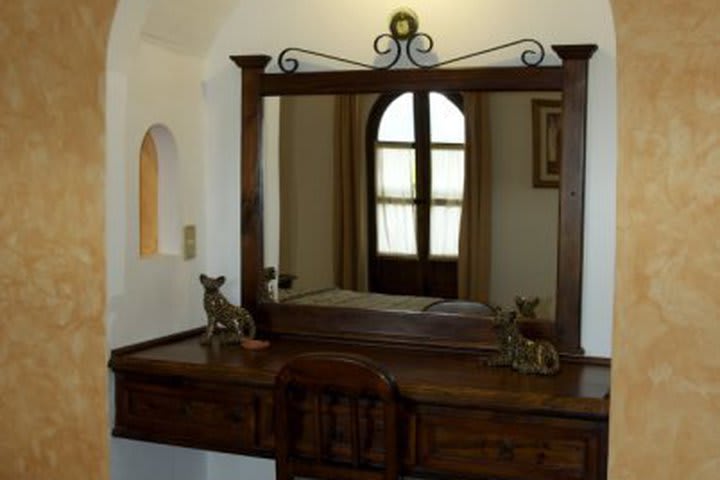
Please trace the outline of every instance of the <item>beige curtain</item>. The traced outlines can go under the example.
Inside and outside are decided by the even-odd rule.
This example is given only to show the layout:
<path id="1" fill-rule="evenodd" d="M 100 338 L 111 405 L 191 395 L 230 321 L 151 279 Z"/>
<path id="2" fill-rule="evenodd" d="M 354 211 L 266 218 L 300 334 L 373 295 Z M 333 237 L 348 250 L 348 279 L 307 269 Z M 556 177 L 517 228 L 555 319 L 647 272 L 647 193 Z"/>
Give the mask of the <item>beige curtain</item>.
<path id="1" fill-rule="evenodd" d="M 365 132 L 362 97 L 355 95 L 342 95 L 335 98 L 335 117 L 334 206 L 334 270 L 336 287 L 363 291 L 367 289 L 366 269 L 367 255 L 366 257 L 365 198 Z"/>
<path id="2" fill-rule="evenodd" d="M 488 94 L 477 92 L 464 93 L 464 109 L 466 124 L 466 156 L 465 183 L 461 219 L 458 267 L 458 298 L 488 303 L 489 294 L 491 240 L 491 200 L 492 196 L 491 173 L 491 156 Z"/>

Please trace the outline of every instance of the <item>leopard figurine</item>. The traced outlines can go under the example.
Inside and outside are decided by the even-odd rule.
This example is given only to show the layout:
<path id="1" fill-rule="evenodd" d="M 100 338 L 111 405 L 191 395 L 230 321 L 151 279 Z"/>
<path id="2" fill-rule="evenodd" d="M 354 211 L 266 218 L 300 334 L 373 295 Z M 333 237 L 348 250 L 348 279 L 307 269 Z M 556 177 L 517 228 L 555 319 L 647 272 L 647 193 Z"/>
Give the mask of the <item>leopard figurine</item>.
<path id="1" fill-rule="evenodd" d="M 515 296 L 515 304 L 519 313 L 520 313 L 521 317 L 534 319 L 538 317 L 537 316 L 535 310 L 538 306 L 540 302 L 539 298 L 537 296 L 531 297 L 519 296 Z"/>
<path id="2" fill-rule="evenodd" d="M 200 281 L 204 288 L 204 307 L 207 317 L 207 329 L 200 342 L 207 345 L 216 334 L 222 343 L 241 343 L 247 339 L 254 339 L 256 332 L 255 323 L 249 312 L 244 307 L 232 305 L 218 289 L 225 283 L 225 277 L 211 278 L 201 273 Z"/>
<path id="3" fill-rule="evenodd" d="M 515 311 L 504 311 L 497 308 L 493 323 L 498 332 L 499 352 L 487 361 L 488 366 L 508 366 L 521 373 L 528 374 L 553 375 L 559 372 L 560 366 L 559 355 L 555 347 L 549 342 L 542 340 L 530 340 L 523 336 L 519 329 L 516 319 L 517 315 Z"/>
<path id="4" fill-rule="evenodd" d="M 272 282 L 277 279 L 276 269 L 273 267 L 268 267 L 263 269 L 261 279 L 262 283 L 259 292 L 259 298 L 260 302 L 269 303 L 276 303 L 275 294 L 274 288 Z"/>

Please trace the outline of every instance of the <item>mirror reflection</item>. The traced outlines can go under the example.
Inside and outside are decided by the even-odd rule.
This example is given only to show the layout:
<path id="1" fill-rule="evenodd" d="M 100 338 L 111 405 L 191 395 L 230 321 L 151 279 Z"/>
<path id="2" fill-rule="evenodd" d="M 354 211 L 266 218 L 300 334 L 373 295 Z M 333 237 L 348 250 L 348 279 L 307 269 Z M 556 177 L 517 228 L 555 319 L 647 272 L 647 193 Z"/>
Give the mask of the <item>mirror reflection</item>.
<path id="1" fill-rule="evenodd" d="M 280 179 L 280 302 L 365 308 L 489 314 L 488 304 L 514 308 L 516 297 L 538 298 L 537 305 L 526 314 L 546 319 L 554 319 L 556 286 L 560 125 L 560 92 L 427 92 L 386 95 L 293 96 L 281 97 L 279 161 Z"/>

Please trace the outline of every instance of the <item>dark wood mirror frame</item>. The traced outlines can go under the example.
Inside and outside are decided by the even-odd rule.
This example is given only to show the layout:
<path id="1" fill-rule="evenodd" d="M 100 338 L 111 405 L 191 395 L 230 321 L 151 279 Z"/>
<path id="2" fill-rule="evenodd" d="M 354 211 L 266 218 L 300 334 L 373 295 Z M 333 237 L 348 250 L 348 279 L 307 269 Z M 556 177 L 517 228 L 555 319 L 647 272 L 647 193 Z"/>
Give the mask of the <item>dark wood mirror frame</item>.
<path id="1" fill-rule="evenodd" d="M 341 338 L 352 340 L 466 349 L 490 348 L 495 342 L 489 318 L 424 312 L 378 311 L 269 303 L 262 302 L 264 260 L 262 159 L 261 150 L 263 98 L 268 96 L 373 93 L 438 90 L 555 91 L 562 91 L 563 131 L 557 266 L 556 313 L 555 321 L 524 321 L 522 327 L 527 335 L 551 339 L 564 354 L 582 354 L 580 339 L 583 245 L 583 232 L 588 63 L 597 45 L 560 45 L 552 47 L 562 61 L 562 66 L 514 67 L 487 67 L 460 69 L 423 69 L 370 71 L 337 71 L 283 74 L 264 71 L 272 57 L 261 55 L 231 56 L 232 61 L 242 70 L 241 210 L 242 246 L 241 256 L 242 304 L 254 314 L 261 332 L 271 335 Z"/>

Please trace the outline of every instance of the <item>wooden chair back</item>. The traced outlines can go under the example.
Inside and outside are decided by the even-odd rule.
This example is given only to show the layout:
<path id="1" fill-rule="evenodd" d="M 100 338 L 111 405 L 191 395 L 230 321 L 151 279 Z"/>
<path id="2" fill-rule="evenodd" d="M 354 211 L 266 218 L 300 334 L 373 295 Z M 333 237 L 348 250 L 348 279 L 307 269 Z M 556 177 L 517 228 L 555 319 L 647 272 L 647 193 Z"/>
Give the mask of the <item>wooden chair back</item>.
<path id="1" fill-rule="evenodd" d="M 399 464 L 397 387 L 393 378 L 379 366 L 366 357 L 334 353 L 310 353 L 293 358 L 279 371 L 275 384 L 275 424 L 276 480 L 289 480 L 299 477 L 304 477 L 333 480 L 397 480 L 400 468 Z M 369 460 L 361 442 L 361 405 L 368 406 L 367 402 L 377 402 L 382 409 L 384 457 L 381 464 Z M 346 404 L 349 423 L 349 457 L 335 454 L 331 448 L 332 427 L 330 419 L 339 411 L 331 409 L 331 399 Z M 302 452 L 300 446 L 300 437 L 312 439 Z M 303 436 L 303 425 L 312 431 Z M 366 427 L 374 423 L 365 418 Z M 370 408 L 364 408 L 367 415 Z"/>

